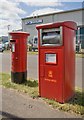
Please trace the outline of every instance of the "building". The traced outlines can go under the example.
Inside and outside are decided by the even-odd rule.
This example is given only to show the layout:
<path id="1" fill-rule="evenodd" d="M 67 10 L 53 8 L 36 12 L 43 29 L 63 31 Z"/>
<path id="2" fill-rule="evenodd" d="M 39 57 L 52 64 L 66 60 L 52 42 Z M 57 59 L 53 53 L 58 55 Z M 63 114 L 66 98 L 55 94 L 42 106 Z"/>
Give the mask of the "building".
<path id="1" fill-rule="evenodd" d="M 3 43 L 8 42 L 8 36 L 1 36 L 0 39 L 1 42 Z"/>
<path id="2" fill-rule="evenodd" d="M 42 24 L 56 22 L 71 21 L 73 21 L 77 23 L 78 30 L 76 32 L 76 43 L 79 44 L 79 43 L 81 44 L 81 48 L 84 49 L 84 17 L 83 19 L 84 8 L 80 9 L 78 9 L 65 11 L 57 12 L 55 13 L 42 15 L 30 17 L 22 18 L 22 30 L 26 32 L 29 32 L 30 34 L 29 40 L 33 40 L 31 39 L 35 36 L 37 36 L 37 32 L 36 27 L 37 24 Z"/>

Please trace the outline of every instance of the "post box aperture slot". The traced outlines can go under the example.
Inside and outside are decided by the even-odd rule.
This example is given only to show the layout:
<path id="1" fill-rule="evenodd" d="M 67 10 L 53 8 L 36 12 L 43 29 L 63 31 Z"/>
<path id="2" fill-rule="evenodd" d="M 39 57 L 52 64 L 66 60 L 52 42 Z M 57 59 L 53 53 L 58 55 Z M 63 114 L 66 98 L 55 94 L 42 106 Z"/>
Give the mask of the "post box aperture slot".
<path id="1" fill-rule="evenodd" d="M 58 28 L 54 29 L 56 28 L 46 29 L 42 30 L 42 34 L 41 41 L 42 39 L 41 44 L 43 46 L 61 46 L 63 44 L 62 39 L 62 27 Z"/>
<path id="2" fill-rule="evenodd" d="M 10 40 L 11 44 L 13 42 L 14 43 L 17 41 L 15 40 Z"/>
<path id="3" fill-rule="evenodd" d="M 46 53 L 45 56 L 45 62 L 51 64 L 57 64 L 57 54 L 53 53 Z"/>

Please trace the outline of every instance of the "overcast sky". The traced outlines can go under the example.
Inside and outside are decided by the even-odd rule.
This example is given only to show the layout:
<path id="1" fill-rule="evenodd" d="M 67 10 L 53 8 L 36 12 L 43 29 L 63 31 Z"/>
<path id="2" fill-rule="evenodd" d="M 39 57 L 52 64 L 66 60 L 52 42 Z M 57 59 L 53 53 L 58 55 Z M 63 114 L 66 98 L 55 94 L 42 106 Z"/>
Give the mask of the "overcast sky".
<path id="1" fill-rule="evenodd" d="M 8 31 L 8 27 L 8 25 L 10 30 L 9 31 L 14 30 L 21 29 L 22 27 L 21 18 L 24 18 L 28 16 L 38 15 L 43 14 L 55 12 L 58 11 L 56 12 L 62 11 L 69 10 L 73 9 L 82 8 L 82 1 L 84 0 L 1 0 L 0 3 L 0 36 L 5 35 L 7 35 Z"/>

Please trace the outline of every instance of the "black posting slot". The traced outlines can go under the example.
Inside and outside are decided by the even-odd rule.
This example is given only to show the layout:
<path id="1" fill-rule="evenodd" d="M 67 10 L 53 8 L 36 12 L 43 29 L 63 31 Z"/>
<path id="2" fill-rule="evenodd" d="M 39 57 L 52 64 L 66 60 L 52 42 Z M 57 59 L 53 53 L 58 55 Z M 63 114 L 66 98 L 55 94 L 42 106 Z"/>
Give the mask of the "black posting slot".
<path id="1" fill-rule="evenodd" d="M 11 38 L 10 42 L 16 42 L 16 40 L 12 40 Z"/>

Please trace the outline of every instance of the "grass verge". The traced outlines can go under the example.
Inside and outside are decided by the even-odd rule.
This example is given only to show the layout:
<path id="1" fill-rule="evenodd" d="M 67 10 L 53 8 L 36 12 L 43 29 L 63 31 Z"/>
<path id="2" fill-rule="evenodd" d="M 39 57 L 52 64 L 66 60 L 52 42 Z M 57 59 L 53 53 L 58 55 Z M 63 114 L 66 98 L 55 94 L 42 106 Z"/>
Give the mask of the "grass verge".
<path id="1" fill-rule="evenodd" d="M 76 57 L 84 58 L 84 53 L 78 53 L 80 54 L 76 53 Z"/>
<path id="2" fill-rule="evenodd" d="M 44 98 L 47 103 L 52 106 L 54 107 L 52 108 L 57 108 L 57 109 L 69 112 L 73 113 L 72 112 L 77 114 L 84 115 L 84 102 L 83 101 L 84 97 L 84 93 L 81 93 L 83 92 L 79 89 L 76 89 L 75 94 L 75 95 L 72 99 L 67 102 L 63 104 L 61 104 L 57 102 L 56 102 L 53 100 L 46 99 Z"/>
<path id="3" fill-rule="evenodd" d="M 28 51 L 26 52 L 30 55 L 38 55 L 38 51 L 32 52 L 34 51 Z M 4 53 L 11 53 L 11 51 L 9 50 L 5 50 Z"/>
<path id="4" fill-rule="evenodd" d="M 43 100 L 54 108 L 57 109 L 69 112 L 73 112 L 77 114 L 84 115 L 84 101 L 83 103 L 84 95 L 84 91 L 83 93 L 81 89 L 76 88 L 75 95 L 71 100 L 66 103 L 62 104 L 59 103 L 53 100 L 48 100 L 50 99 L 43 98 Z M 10 74 L 0 73 L 0 85 L 5 86 L 3 87 L 9 88 L 16 89 L 16 90 L 21 92 L 26 93 L 32 97 L 35 98 L 37 98 L 39 93 L 38 92 L 38 82 L 35 80 L 28 80 L 24 83 L 22 84 L 16 84 L 11 82 L 10 79 Z"/>
<path id="5" fill-rule="evenodd" d="M 38 55 L 38 51 L 32 52 L 34 51 L 28 51 L 27 53 L 30 55 Z"/>
<path id="6" fill-rule="evenodd" d="M 7 74 L 4 73 L 0 74 L 0 85 L 5 86 L 3 87 L 15 89 L 18 91 L 23 92 L 28 94 L 32 97 L 35 98 L 33 97 L 38 97 L 38 84 L 36 80 L 29 80 L 21 84 L 16 84 L 11 82 L 10 79 L 10 74 Z M 2 77 L 2 82 L 1 80 Z"/>

